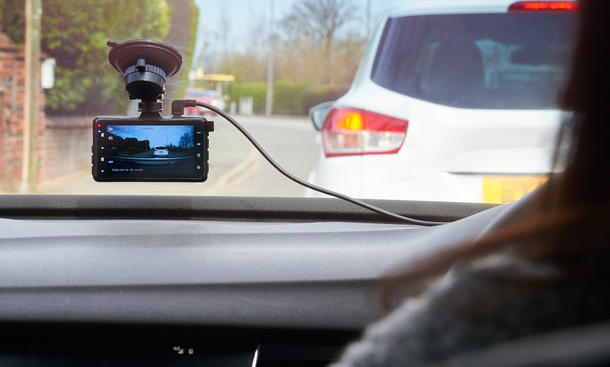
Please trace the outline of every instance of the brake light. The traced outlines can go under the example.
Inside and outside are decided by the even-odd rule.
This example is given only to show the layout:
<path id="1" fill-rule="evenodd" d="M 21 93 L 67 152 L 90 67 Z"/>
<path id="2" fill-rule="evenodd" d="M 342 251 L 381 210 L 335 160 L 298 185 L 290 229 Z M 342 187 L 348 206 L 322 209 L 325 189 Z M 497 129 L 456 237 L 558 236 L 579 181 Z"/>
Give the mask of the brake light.
<path id="1" fill-rule="evenodd" d="M 521 1 L 510 5 L 508 12 L 518 12 L 541 11 L 552 11 L 556 12 L 569 11 L 574 11 L 578 10 L 579 4 L 573 1 Z"/>
<path id="2" fill-rule="evenodd" d="M 408 125 L 408 121 L 364 110 L 352 108 L 336 108 L 331 110 L 326 118 L 322 131 L 324 152 L 326 157 L 372 154 L 391 154 L 399 151 L 405 139 Z"/>

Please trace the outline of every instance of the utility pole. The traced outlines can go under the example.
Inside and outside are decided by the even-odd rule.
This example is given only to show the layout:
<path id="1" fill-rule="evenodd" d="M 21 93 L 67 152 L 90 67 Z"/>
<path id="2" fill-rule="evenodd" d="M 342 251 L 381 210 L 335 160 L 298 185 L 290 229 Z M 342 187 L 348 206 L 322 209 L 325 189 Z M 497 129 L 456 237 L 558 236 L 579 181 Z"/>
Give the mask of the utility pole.
<path id="1" fill-rule="evenodd" d="M 42 8 L 42 0 L 25 0 L 25 52 L 24 56 L 25 60 L 25 89 L 23 113 L 24 118 L 23 125 L 23 139 L 22 172 L 20 192 L 30 192 L 35 188 L 37 181 L 37 169 L 38 165 L 37 142 L 39 111 L 39 96 L 40 88 L 39 84 L 40 62 L 40 35 Z"/>
<path id="2" fill-rule="evenodd" d="M 274 69 L 274 22 L 273 18 L 274 8 L 274 0 L 270 0 L 269 18 L 268 25 L 268 49 L 267 72 L 267 90 L 266 95 L 265 116 L 271 116 L 273 107 L 273 91 Z"/>
<path id="3" fill-rule="evenodd" d="M 371 0 L 367 0 L 366 13 L 366 27 L 367 33 L 366 37 L 367 39 L 371 37 L 371 12 Z"/>

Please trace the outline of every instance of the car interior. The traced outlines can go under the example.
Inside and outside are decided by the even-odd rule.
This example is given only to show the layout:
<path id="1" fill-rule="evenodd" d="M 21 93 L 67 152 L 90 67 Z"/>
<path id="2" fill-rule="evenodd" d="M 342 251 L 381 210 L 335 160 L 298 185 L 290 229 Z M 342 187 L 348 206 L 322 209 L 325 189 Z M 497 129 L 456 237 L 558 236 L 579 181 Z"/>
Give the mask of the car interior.
<path id="1" fill-rule="evenodd" d="M 515 219 L 533 200 L 534 195 L 508 205 L 389 201 L 372 201 L 377 205 L 414 218 L 448 222 L 437 226 L 403 225 L 337 199 L 214 197 L 7 195 L 0 200 L 1 251 L 0 312 L 3 334 L 0 362 L 12 365 L 135 365 L 300 366 L 321 366 L 333 361 L 349 341 L 355 339 L 366 324 L 386 314 L 376 293 L 379 279 L 406 258 L 476 238 Z M 608 325 L 588 332 L 534 340 L 530 343 L 571 345 L 575 348 L 562 349 L 562 359 L 571 356 L 573 361 L 608 360 Z M 524 357 L 507 359 L 503 350 L 515 350 L 510 346 L 498 346 L 498 350 L 457 358 L 449 365 L 485 365 L 502 360 L 506 366 L 537 365 L 557 365 L 557 348 L 546 348 L 550 353 L 533 353 L 529 342 L 517 348 Z M 597 338 L 607 336 L 593 345 L 580 339 Z"/>
<path id="2" fill-rule="evenodd" d="M 218 107 L 190 99 L 174 99 L 171 117 L 161 116 L 165 79 L 178 71 L 183 58 L 173 46 L 144 38 L 122 42 L 108 41 L 111 64 L 121 73 L 131 100 L 139 100 L 140 117 L 109 117 L 110 122 L 149 131 L 125 136 L 137 153 L 112 156 L 107 153 L 123 137 L 109 133 L 99 116 L 93 121 L 92 174 L 104 173 L 108 181 L 147 181 L 161 185 L 179 181 L 206 181 L 208 170 L 208 132 L 213 132 L 213 124 L 200 117 L 189 119 L 183 116 L 185 108 L 207 108 L 234 125 L 278 172 L 305 187 L 334 197 L 319 198 L 264 196 L 56 194 L 0 194 L 0 366 L 308 366 L 326 366 L 339 358 L 349 343 L 360 338 L 365 328 L 397 308 L 403 299 L 394 296 L 389 305 L 382 303 L 381 287 L 388 275 L 415 259 L 471 242 L 519 221 L 540 203 L 544 187 L 528 193 L 519 200 L 504 205 L 455 202 L 357 199 L 305 182 L 280 166 L 239 123 Z M 610 366 L 610 324 L 606 322 L 532 336 L 462 353 L 439 363 L 443 366 Z M 438 42 L 421 87 L 432 99 L 459 100 L 461 90 L 446 85 L 482 87 L 485 77 L 483 56 L 474 41 L 451 41 Z M 171 161 L 192 159 L 187 176 L 141 176 L 133 167 L 147 167 L 164 162 L 164 169 L 171 170 Z M 161 129 L 165 140 L 155 143 L 154 127 L 188 122 L 192 125 L 180 136 Z M 325 117 L 331 105 L 327 102 L 309 113 Z M 122 169 L 109 165 L 120 158 L 128 162 Z M 22 170 L 30 175 L 25 162 Z"/>

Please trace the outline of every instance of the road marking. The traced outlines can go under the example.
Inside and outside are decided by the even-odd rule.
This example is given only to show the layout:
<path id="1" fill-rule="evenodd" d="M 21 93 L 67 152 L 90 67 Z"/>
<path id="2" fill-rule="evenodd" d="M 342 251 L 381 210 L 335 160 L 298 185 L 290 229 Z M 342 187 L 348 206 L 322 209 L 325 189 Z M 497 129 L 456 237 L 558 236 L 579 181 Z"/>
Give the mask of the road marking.
<path id="1" fill-rule="evenodd" d="M 242 162 L 234 167 L 219 178 L 217 182 L 202 192 L 201 195 L 210 196 L 218 195 L 221 191 L 225 191 L 229 187 L 237 184 L 252 174 L 259 167 L 260 161 L 257 159 L 258 153 L 257 149 L 251 148 L 246 157 Z"/>

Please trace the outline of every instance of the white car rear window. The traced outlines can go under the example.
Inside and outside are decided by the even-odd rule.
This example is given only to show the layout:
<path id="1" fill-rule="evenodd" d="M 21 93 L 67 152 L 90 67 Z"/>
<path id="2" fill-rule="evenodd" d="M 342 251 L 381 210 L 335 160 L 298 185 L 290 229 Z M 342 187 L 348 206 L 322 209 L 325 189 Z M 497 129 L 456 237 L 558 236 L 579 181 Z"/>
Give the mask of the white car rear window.
<path id="1" fill-rule="evenodd" d="M 493 109 L 537 109 L 556 108 L 558 94 L 565 81 L 575 36 L 577 19 L 574 14 L 506 13 L 502 14 L 462 14 L 411 16 L 388 19 L 386 24 L 376 57 L 372 73 L 372 80 L 383 87 L 408 96 L 436 103 L 455 107 Z"/>

